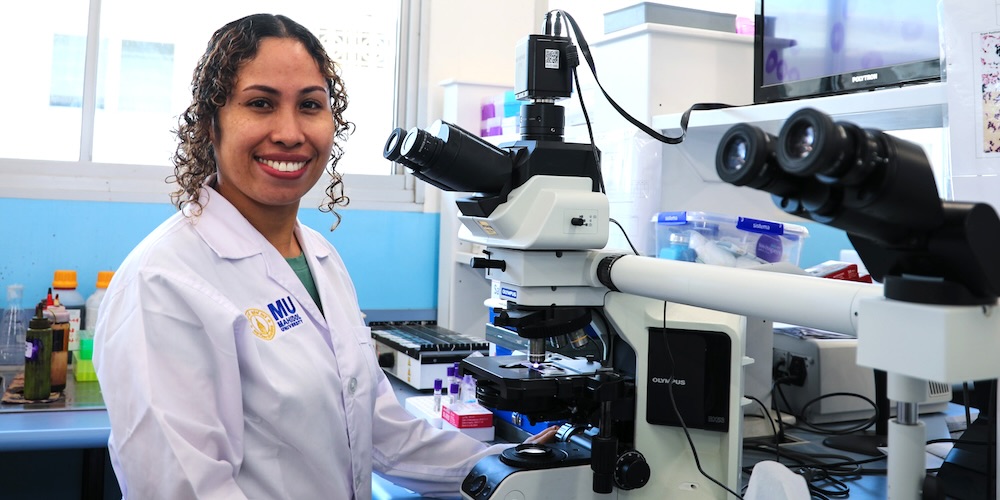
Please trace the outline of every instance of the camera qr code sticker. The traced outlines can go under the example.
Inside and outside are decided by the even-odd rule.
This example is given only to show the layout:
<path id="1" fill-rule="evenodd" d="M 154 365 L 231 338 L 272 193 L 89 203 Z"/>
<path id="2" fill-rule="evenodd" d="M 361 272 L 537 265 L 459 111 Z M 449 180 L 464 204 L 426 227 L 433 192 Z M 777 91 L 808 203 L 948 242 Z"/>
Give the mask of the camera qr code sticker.
<path id="1" fill-rule="evenodd" d="M 559 69 L 559 64 L 560 54 L 558 49 L 545 49 L 545 58 L 544 65 L 546 69 Z"/>

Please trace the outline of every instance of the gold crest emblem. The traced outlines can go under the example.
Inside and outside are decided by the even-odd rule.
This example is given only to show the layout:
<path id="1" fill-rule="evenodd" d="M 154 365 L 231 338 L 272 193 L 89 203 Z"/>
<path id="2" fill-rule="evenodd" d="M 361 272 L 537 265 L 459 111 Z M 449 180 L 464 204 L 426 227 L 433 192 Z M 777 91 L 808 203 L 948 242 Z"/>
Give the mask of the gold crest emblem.
<path id="1" fill-rule="evenodd" d="M 255 335 L 264 340 L 272 340 L 276 332 L 277 326 L 273 318 L 264 310 L 254 308 L 246 309 L 244 314 L 248 320 L 252 331 Z"/>

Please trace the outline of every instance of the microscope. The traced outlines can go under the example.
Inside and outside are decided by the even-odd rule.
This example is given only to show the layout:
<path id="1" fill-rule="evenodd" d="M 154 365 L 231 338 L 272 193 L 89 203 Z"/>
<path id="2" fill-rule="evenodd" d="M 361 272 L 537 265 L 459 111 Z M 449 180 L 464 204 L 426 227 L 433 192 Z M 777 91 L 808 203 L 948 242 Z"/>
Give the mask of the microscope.
<path id="1" fill-rule="evenodd" d="M 937 492 L 952 498 L 996 498 L 997 463 L 995 407 L 981 419 L 989 428 L 971 454 L 957 446 L 934 479 L 925 478 L 925 430 L 918 418 L 917 405 L 927 399 L 926 381 L 949 383 L 996 379 L 1000 369 L 994 358 L 1000 344 L 1000 321 L 996 309 L 1000 288 L 1000 262 L 995 253 L 1000 240 L 1000 221 L 990 204 L 940 200 L 928 158 L 918 146 L 876 130 L 862 128 L 847 122 L 836 122 L 816 109 L 804 108 L 790 115 L 776 137 L 746 123 L 734 125 L 722 136 L 716 157 L 716 171 L 722 181 L 769 192 L 775 204 L 788 213 L 844 230 L 874 279 L 884 284 L 882 296 L 860 302 L 857 364 L 888 372 L 888 398 L 897 402 L 897 418 L 889 422 L 888 490 L 890 498 L 938 498 Z"/>
<path id="2" fill-rule="evenodd" d="M 460 368 L 477 379 L 477 400 L 488 408 L 515 411 L 532 421 L 566 420 L 555 444 L 519 445 L 480 461 L 463 481 L 464 498 L 635 499 L 723 499 L 740 492 L 745 367 L 756 361 L 745 355 L 748 316 L 858 335 L 858 363 L 889 373 L 889 398 L 899 402 L 896 420 L 890 424 L 889 498 L 916 499 L 924 492 L 924 432 L 916 406 L 927 397 L 928 380 L 948 383 L 996 378 L 1000 367 L 993 359 L 1000 350 L 1000 315 L 994 311 L 1000 289 L 1000 265 L 988 254 L 1000 245 L 1000 221 L 989 205 L 940 201 L 928 163 L 919 147 L 876 131 L 864 130 L 806 108 L 791 116 L 777 138 L 745 123 L 733 127 L 721 140 L 715 162 L 720 179 L 730 184 L 764 190 L 788 213 L 846 230 L 872 275 L 885 286 L 651 258 L 604 250 L 609 232 L 609 211 L 600 171 L 600 152 L 594 145 L 563 142 L 564 111 L 556 102 L 571 95 L 574 48 L 546 22 L 545 34 L 528 36 L 517 48 L 516 95 L 522 104 L 519 140 L 495 146 L 453 124 L 438 121 L 426 129 L 394 130 L 385 144 L 384 156 L 409 168 L 414 176 L 444 190 L 473 194 L 458 200 L 462 239 L 485 245 L 484 255 L 470 262 L 491 280 L 492 323 L 528 340 L 528 354 L 465 359 Z M 600 357 L 573 356 L 573 345 L 599 343 Z"/>
<path id="3" fill-rule="evenodd" d="M 740 470 L 745 318 L 610 290 L 598 280 L 598 269 L 610 254 L 601 251 L 608 241 L 610 215 L 600 170 L 600 151 L 593 145 L 564 142 L 565 111 L 556 101 L 572 96 L 572 52 L 570 39 L 547 32 L 529 36 L 517 48 L 516 95 L 522 102 L 519 140 L 495 146 L 450 123 L 438 121 L 426 129 L 394 130 L 386 143 L 384 156 L 409 168 L 414 176 L 444 190 L 475 193 L 457 201 L 462 225 L 460 238 L 485 245 L 484 255 L 470 262 L 491 280 L 492 325 L 505 328 L 528 340 L 527 355 L 466 358 L 460 368 L 476 377 L 478 402 L 489 408 L 515 411 L 532 421 L 565 420 L 558 444 L 521 445 L 479 463 L 464 482 L 463 493 L 467 498 L 505 498 L 514 491 L 526 498 L 578 499 L 595 498 L 662 498 L 666 489 L 691 498 L 724 498 L 726 490 L 710 483 L 700 470 L 726 487 L 738 489 Z M 599 344 L 600 356 L 574 356 L 574 345 Z M 699 453 L 700 465 L 691 454 L 692 443 Z"/>

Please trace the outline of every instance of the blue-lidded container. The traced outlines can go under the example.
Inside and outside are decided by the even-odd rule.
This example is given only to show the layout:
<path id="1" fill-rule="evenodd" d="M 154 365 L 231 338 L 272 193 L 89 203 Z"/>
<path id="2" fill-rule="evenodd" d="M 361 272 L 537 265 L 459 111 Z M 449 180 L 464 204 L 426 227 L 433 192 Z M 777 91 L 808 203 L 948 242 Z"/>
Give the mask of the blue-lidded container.
<path id="1" fill-rule="evenodd" d="M 808 229 L 796 224 L 694 211 L 659 212 L 651 219 L 655 226 L 657 257 L 662 258 L 736 267 L 751 267 L 768 263 L 787 262 L 798 265 L 804 240 L 808 235 Z"/>

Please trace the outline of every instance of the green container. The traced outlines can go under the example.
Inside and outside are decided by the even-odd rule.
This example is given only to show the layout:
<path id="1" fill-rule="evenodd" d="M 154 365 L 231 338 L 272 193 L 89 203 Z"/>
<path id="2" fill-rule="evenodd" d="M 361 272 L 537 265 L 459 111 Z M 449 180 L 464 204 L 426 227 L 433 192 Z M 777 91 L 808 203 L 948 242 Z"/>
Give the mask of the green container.
<path id="1" fill-rule="evenodd" d="M 93 338 L 81 338 L 80 341 L 79 359 L 84 360 L 91 360 L 93 353 Z"/>
<path id="2" fill-rule="evenodd" d="M 75 380 L 79 382 L 88 381 L 96 381 L 97 379 L 96 373 L 92 361 L 88 359 L 80 359 L 76 365 L 74 374 Z"/>

